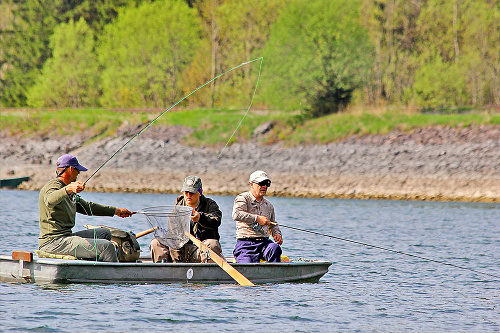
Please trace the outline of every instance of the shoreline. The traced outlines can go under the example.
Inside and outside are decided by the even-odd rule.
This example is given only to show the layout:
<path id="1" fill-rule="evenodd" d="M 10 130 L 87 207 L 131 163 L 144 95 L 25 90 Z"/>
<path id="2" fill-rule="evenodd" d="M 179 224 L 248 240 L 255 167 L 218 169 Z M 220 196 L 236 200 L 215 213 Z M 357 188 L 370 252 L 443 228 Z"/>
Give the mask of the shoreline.
<path id="1" fill-rule="evenodd" d="M 200 176 L 203 181 L 205 195 L 235 195 L 248 189 L 248 177 L 254 170 L 263 169 L 269 174 L 273 182 L 268 192 L 268 196 L 324 198 L 486 202 L 500 203 L 500 126 L 480 126 L 459 129 L 435 127 L 417 130 L 411 133 L 394 132 L 381 136 L 350 137 L 340 142 L 322 145 L 307 145 L 295 147 L 284 147 L 279 143 L 271 145 L 263 145 L 256 141 L 233 144 L 218 158 L 220 148 L 208 147 L 189 147 L 181 143 L 187 129 L 156 129 L 149 134 L 136 140 L 113 159 L 87 183 L 87 191 L 106 192 L 179 193 L 184 177 L 193 174 Z M 86 138 L 80 136 L 57 138 L 15 138 L 2 135 L 1 158 L 2 167 L 0 173 L 2 178 L 30 176 L 31 180 L 18 188 L 28 190 L 39 190 L 54 174 L 55 162 L 60 155 L 71 152 L 88 170 L 78 178 L 84 181 L 129 139 L 118 135 L 85 145 Z"/>
<path id="2" fill-rule="evenodd" d="M 500 203 L 500 198 L 495 196 L 485 195 L 467 195 L 467 193 L 454 195 L 444 194 L 435 191 L 431 193 L 394 193 L 382 193 L 375 191 L 357 191 L 353 189 L 346 192 L 342 190 L 334 192 L 323 192 L 303 190 L 304 191 L 290 191 L 282 189 L 274 190 L 270 188 L 267 197 L 309 198 L 313 198 L 373 200 L 391 200 L 414 201 L 467 202 L 496 203 Z M 129 187 L 116 184 L 116 186 L 107 186 L 100 181 L 93 184 L 88 184 L 85 191 L 90 192 L 117 193 L 146 193 L 169 194 L 181 194 L 179 189 L 174 186 L 164 186 L 160 187 L 142 186 Z M 204 194 L 208 196 L 212 195 L 235 196 L 247 190 L 243 185 L 240 190 L 216 190 L 213 185 L 214 181 L 210 180 L 211 184 L 209 188 L 204 184 Z M 43 184 L 40 180 L 31 180 L 20 185 L 16 190 L 22 190 L 39 191 Z M 171 183 L 176 184 L 182 184 L 182 180 L 177 177 L 171 177 Z M 389 180 L 396 186 L 400 186 L 403 182 L 394 182 L 394 178 Z M 150 180 L 149 174 L 144 174 L 143 178 Z M 50 174 L 52 170 L 46 170 L 46 174 Z M 165 175 L 161 175 L 164 179 L 169 178 Z M 401 188 L 399 192 L 404 192 L 404 188 Z M 457 184 L 456 180 L 451 183 Z M 85 181 L 85 177 L 80 178 Z M 51 178 L 49 178 L 43 181 L 47 181 Z M 247 175 L 242 175 L 243 178 Z M 124 172 L 127 174 L 131 172 Z"/>

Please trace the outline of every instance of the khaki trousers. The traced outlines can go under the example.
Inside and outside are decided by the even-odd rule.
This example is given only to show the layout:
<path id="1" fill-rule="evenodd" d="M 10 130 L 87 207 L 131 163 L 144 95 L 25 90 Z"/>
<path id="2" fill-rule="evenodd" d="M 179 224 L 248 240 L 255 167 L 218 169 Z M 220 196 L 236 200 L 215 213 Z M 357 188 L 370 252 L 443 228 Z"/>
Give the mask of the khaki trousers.
<path id="1" fill-rule="evenodd" d="M 188 243 L 179 249 L 170 249 L 166 246 L 160 243 L 158 239 L 156 237 L 151 241 L 150 246 L 151 257 L 154 263 L 169 262 L 214 262 L 209 259 L 206 253 L 202 251 L 194 244 Z M 201 242 L 204 244 L 220 256 L 222 256 L 222 249 L 218 239 L 207 239 Z"/>
<path id="2" fill-rule="evenodd" d="M 118 259 L 116 249 L 113 243 L 109 240 L 107 238 L 111 239 L 111 234 L 109 230 L 104 228 L 97 228 L 99 229 L 83 230 L 75 233 L 71 236 L 61 237 L 52 240 L 43 245 L 43 246 L 39 249 L 50 253 L 70 255 L 80 259 L 96 259 L 97 261 L 112 262 L 118 262 Z"/>

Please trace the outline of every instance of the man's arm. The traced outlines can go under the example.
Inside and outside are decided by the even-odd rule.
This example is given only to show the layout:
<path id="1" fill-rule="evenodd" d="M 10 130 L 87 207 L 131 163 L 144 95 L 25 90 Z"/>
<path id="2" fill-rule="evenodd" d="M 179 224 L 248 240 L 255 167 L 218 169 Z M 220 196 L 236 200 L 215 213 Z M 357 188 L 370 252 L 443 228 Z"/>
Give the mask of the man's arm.
<path id="1" fill-rule="evenodd" d="M 132 212 L 125 208 L 119 208 L 112 206 L 107 206 L 85 200 L 78 196 L 77 199 L 76 208 L 77 212 L 86 215 L 93 216 L 112 216 L 116 215 L 123 218 L 132 216 L 136 212 Z"/>
<path id="2" fill-rule="evenodd" d="M 77 196 L 76 203 L 76 210 L 78 213 L 90 216 L 114 216 L 117 208 L 112 206 L 106 206 L 96 203 L 85 200 L 79 196 Z"/>
<path id="3" fill-rule="evenodd" d="M 271 211 L 270 218 L 272 222 L 269 225 L 269 229 L 268 229 L 270 234 L 273 238 L 277 244 L 282 245 L 283 241 L 282 235 L 280 230 L 278 226 L 275 222 L 275 213 L 274 208 L 271 204 Z"/>
<path id="4" fill-rule="evenodd" d="M 66 198 L 68 197 L 68 195 L 64 187 L 62 188 L 53 187 L 46 190 L 44 197 L 44 203 L 45 203 L 47 207 L 52 208 L 54 207 Z"/>
<path id="5" fill-rule="evenodd" d="M 235 199 L 235 203 L 234 201 L 232 216 L 233 220 L 238 221 L 246 222 L 250 224 L 256 222 L 257 220 L 258 215 L 248 213 L 248 204 L 246 198 L 242 195 L 238 195 Z"/>
<path id="6" fill-rule="evenodd" d="M 222 214 L 216 202 L 212 200 L 208 200 L 206 212 L 199 212 L 200 217 L 199 218 L 198 223 L 205 228 L 210 229 L 218 229 L 221 224 Z"/>

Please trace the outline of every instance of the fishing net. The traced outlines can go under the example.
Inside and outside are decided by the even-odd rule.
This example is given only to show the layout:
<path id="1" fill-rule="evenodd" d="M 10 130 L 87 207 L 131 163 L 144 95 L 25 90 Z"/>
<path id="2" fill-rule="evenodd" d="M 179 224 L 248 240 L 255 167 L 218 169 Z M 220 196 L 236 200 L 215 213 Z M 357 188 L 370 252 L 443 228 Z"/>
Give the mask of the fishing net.
<path id="1" fill-rule="evenodd" d="M 179 249 L 189 240 L 190 224 L 192 208 L 186 206 L 168 205 L 166 206 L 160 206 L 145 208 L 136 212 L 139 214 L 144 214 L 148 222 L 152 228 L 155 228 L 154 234 L 162 244 L 174 249 Z"/>

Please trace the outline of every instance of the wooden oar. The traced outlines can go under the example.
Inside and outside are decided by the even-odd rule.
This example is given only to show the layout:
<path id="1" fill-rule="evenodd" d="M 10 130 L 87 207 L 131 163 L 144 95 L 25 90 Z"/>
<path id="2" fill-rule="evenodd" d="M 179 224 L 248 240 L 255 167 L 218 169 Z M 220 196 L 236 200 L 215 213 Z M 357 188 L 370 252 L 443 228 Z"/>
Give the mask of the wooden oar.
<path id="1" fill-rule="evenodd" d="M 154 227 L 138 233 L 136 234 L 135 235 L 136 239 L 146 235 L 156 230 L 159 227 Z"/>
<path id="2" fill-rule="evenodd" d="M 206 251 L 208 250 L 210 254 L 210 258 L 222 268 L 226 272 L 238 283 L 243 286 L 254 286 L 254 284 L 238 271 L 226 261 L 214 252 L 214 251 L 204 244 L 198 239 L 191 234 L 187 233 L 191 241 L 202 251 Z"/>

